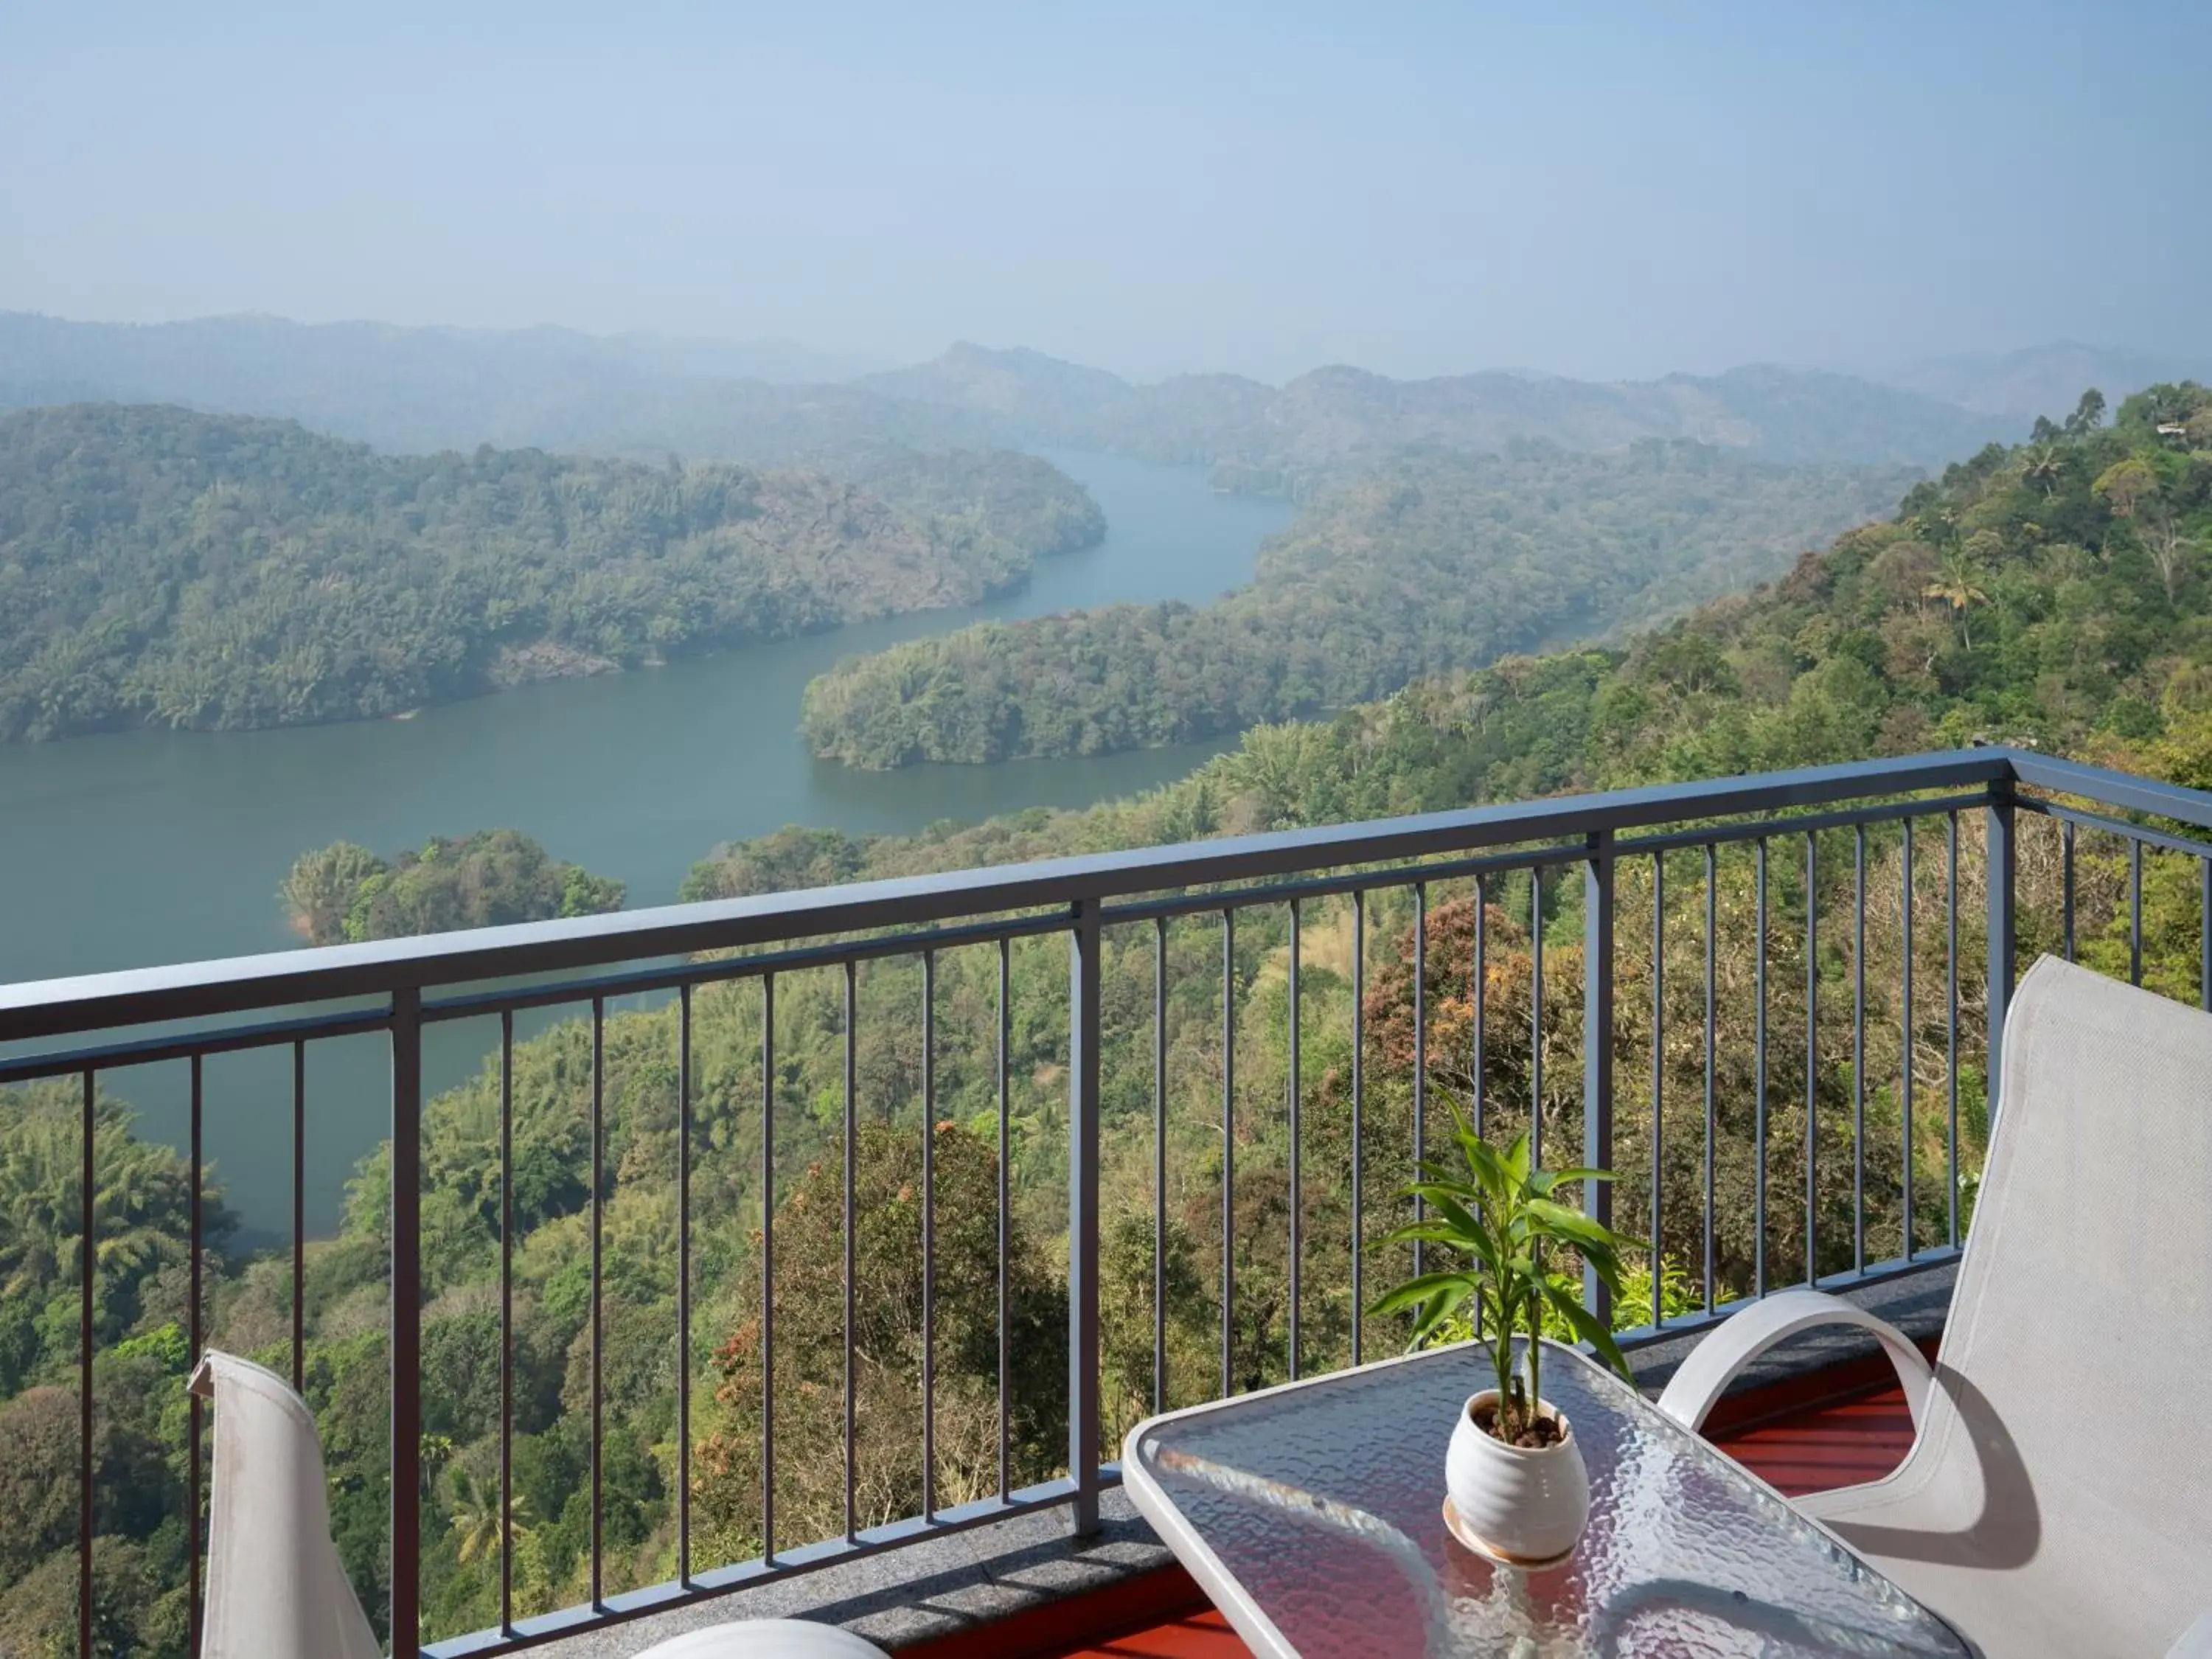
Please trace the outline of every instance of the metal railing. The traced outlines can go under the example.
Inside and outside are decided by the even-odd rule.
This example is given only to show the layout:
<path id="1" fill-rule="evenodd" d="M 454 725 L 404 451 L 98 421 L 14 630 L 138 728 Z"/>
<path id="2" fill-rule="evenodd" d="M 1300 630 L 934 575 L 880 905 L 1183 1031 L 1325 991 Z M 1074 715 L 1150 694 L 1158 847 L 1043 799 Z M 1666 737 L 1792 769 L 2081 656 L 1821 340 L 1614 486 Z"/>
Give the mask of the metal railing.
<path id="1" fill-rule="evenodd" d="M 1218 1056 L 1218 1392 L 1239 1388 L 1239 917 L 1267 917 L 1285 983 L 1283 1127 L 1289 1229 L 1283 1350 L 1267 1369 L 1294 1378 L 1317 1362 L 1360 1362 L 1371 1286 L 1370 1229 L 1395 1218 L 1367 1187 L 1437 1148 L 1439 1092 L 1481 1133 L 1522 1122 L 1539 1143 L 1580 1117 L 1576 1162 L 1614 1166 L 1625 1124 L 1648 1162 L 1650 1306 L 1616 1312 L 1630 1342 L 1726 1316 L 1717 1222 L 1740 1224 L 1717 1188 L 1723 1116 L 1743 1105 L 1731 987 L 1748 849 L 1752 1297 L 1782 1282 L 1770 1227 L 1796 1228 L 1771 1188 L 1770 1132 L 1784 1121 L 1803 1139 L 1797 1280 L 1849 1284 L 1949 1261 L 1961 1245 L 1961 1054 L 1997 1076 L 2006 1008 L 2024 947 L 2077 951 L 2077 837 L 2112 837 L 2126 858 L 2125 915 L 2099 913 L 2096 940 L 2144 979 L 2146 856 L 2195 860 L 2199 867 L 2198 964 L 2191 989 L 2212 1008 L 2212 796 L 2002 747 L 1559 799 L 519 927 L 40 982 L 0 988 L 0 1084 L 75 1078 L 81 1084 L 79 1651 L 94 1653 L 95 1082 L 103 1073 L 157 1063 L 188 1067 L 191 1177 L 188 1344 L 204 1342 L 202 1148 L 205 1062 L 217 1055 L 270 1049 L 291 1054 L 290 1372 L 299 1384 L 309 1355 L 304 1308 L 306 1133 L 310 1046 L 380 1033 L 390 1046 L 390 1628 L 396 1651 L 500 1652 L 1012 1514 L 1064 1506 L 1080 1533 L 1117 1474 L 1102 1441 L 1102 1050 L 1115 1040 L 1103 997 L 1109 936 L 1151 964 L 1151 1410 L 1169 1403 L 1170 932 L 1218 927 L 1222 1025 Z M 997 1492 L 940 1506 L 936 1445 L 933 1126 L 921 1135 L 922 1499 L 918 1514 L 866 1526 L 855 1500 L 857 990 L 864 965 L 917 960 L 922 970 L 920 1107 L 934 1126 L 939 962 L 948 951 L 995 951 Z M 422 1573 L 424 1031 L 449 1021 L 496 1019 L 498 1109 L 500 1618 L 476 1633 L 424 1632 Z M 517 1617 L 514 1565 L 514 1100 L 517 1014 L 568 1005 L 589 1010 L 589 1594 L 580 1606 Z M 678 1031 L 675 1575 L 666 1583 L 611 1590 L 602 1578 L 610 1003 L 672 1000 Z M 757 1200 L 759 1554 L 738 1563 L 696 1561 L 693 1513 L 695 1002 L 704 988 L 749 981 L 763 1007 Z M 777 1534 L 776 984 L 824 972 L 842 976 L 842 1533 L 824 1540 Z M 1014 946 L 1064 934 L 1067 941 L 1066 1456 L 1064 1474 L 1018 1486 L 1010 1455 L 1009 1172 Z M 1304 947 L 1316 915 L 1349 914 L 1349 1091 L 1301 1070 Z M 1869 1079 L 1869 872 L 1896 870 L 1897 1073 Z M 1315 1240 L 1302 1139 L 1323 1111 L 1348 1113 L 1350 1237 Z M 1393 1073 L 1369 1023 L 1384 1010 L 1370 969 L 1378 915 L 1396 922 L 1395 982 L 1410 989 L 1413 1060 Z M 1465 887 L 1465 993 L 1431 993 L 1436 895 Z M 1927 829 L 1941 830 L 1942 1061 L 1914 945 L 1930 927 Z M 2038 864 L 2022 939 L 2021 820 L 2057 826 L 2057 915 Z M 204 1552 L 200 1406 L 190 1405 L 186 1532 L 195 1563 Z M 1870 1179 L 1869 1097 L 1900 1118 L 1895 1181 Z M 1981 866 L 1980 951 L 1961 953 L 1962 851 Z M 1821 1012 L 1823 981 L 1852 986 L 1848 1060 Z M 1327 1291 L 1345 1340 L 1301 1324 L 1317 1305 L 1316 1262 L 1349 1278 Z M 1915 1128 L 1915 1076 L 1941 1074 L 1940 1135 Z M 1572 988 L 1546 983 L 1547 946 L 1580 953 L 1579 1021 Z M 1670 1251 L 1695 1265 L 1693 1306 L 1666 1304 Z M 1376 1102 L 1407 1106 L 1410 1147 L 1377 1140 Z M 1851 1160 L 1848 1198 L 1824 1198 L 1822 1155 L 1832 1145 Z M 1803 1045 L 1802 1093 L 1778 1098 L 1772 1079 L 1797 1035 Z M 1686 1078 L 1694 1130 L 1669 1130 L 1669 1076 Z M 1870 1212 L 1896 1200 L 1896 1249 L 1869 1248 Z M 1582 1050 L 1579 1098 L 1560 1099 L 1559 1054 L 1571 1039 Z M 1669 1236 L 1665 1194 L 1688 1194 L 1703 1220 Z M 1460 1059 L 1436 1059 L 1437 1022 L 1466 1020 Z M 1784 1032 L 1768 1017 L 1777 998 L 1801 999 L 1802 1033 Z M 1961 1028 L 1962 975 L 1981 994 L 1980 1030 Z M 1915 1147 L 1941 1143 L 1942 1206 Z M 1649 909 L 1648 962 L 1641 928 L 1623 929 L 1623 897 Z M 1848 1127 L 1820 1121 L 1847 1073 Z M 1770 970 L 1777 953 L 1802 951 L 1802 981 Z M 1849 898 L 1822 863 L 1849 848 Z M 1626 1054 L 1627 1020 L 1641 1021 L 1649 1056 Z M 1612 1191 L 1591 1182 L 1592 1213 L 1611 1218 Z M 1648 1079 L 1624 1119 L 1623 1078 Z M 1846 924 L 1822 930 L 1823 909 L 1844 906 Z"/>

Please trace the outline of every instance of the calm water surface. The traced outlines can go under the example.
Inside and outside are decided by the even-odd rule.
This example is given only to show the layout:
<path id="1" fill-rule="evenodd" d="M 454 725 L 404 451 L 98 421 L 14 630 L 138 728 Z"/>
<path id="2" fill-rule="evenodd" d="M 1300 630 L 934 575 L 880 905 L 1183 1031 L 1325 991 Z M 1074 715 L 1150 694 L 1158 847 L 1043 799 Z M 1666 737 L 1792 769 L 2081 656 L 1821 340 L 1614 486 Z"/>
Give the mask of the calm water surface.
<path id="1" fill-rule="evenodd" d="M 671 902 L 689 866 L 718 843 L 797 823 L 896 833 L 1035 805 L 1076 806 L 1125 795 L 1185 772 L 1218 744 L 1073 760 L 865 774 L 812 761 L 794 730 L 803 685 L 842 658 L 986 617 L 1011 618 L 1113 601 L 1206 600 L 1249 578 L 1256 544 L 1289 520 L 1286 503 L 1214 495 L 1201 471 L 1083 454 L 1051 456 L 1092 490 L 1110 525 L 1101 546 L 1042 562 L 1028 590 L 983 605 L 899 618 L 648 671 L 549 684 L 426 711 L 411 720 L 248 732 L 137 732 L 0 750 L 0 865 L 12 878 L 0 925 L 0 982 L 284 949 L 294 943 L 275 888 L 299 853 L 344 837 L 386 854 L 437 835 L 512 825 L 538 837 L 554 854 L 628 883 L 630 908 Z M 289 1065 L 274 1056 L 210 1060 L 207 1139 L 235 1206 L 259 1226 L 289 1214 Z M 310 1212 L 319 1225 L 334 1215 L 338 1180 L 383 1131 L 380 1046 L 365 1038 L 311 1048 Z M 181 1133 L 182 1086 L 173 1067 L 115 1075 L 112 1085 L 145 1113 L 145 1133 Z M 449 1082 L 473 1066 L 480 1039 L 449 1028 L 428 1060 L 433 1084 Z"/>

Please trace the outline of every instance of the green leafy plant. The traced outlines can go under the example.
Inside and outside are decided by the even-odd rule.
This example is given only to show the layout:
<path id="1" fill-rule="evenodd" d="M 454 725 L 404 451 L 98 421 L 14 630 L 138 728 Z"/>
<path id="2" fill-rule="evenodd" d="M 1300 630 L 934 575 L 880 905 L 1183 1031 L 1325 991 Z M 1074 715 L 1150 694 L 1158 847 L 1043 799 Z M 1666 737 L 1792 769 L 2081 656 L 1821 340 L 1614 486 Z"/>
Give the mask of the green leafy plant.
<path id="1" fill-rule="evenodd" d="M 1581 1262 L 1617 1297 L 1622 1290 L 1621 1249 L 1634 1243 L 1553 1196 L 1563 1183 L 1612 1180 L 1611 1171 L 1587 1169 L 1547 1171 L 1534 1167 L 1525 1132 L 1502 1152 L 1475 1134 L 1454 1107 L 1455 1137 L 1463 1169 L 1425 1161 L 1405 1195 L 1424 1200 L 1429 1213 L 1389 1235 L 1388 1241 L 1441 1245 L 1466 1257 L 1465 1266 L 1417 1275 L 1388 1291 L 1369 1310 L 1373 1316 L 1417 1310 L 1409 1346 L 1418 1347 L 1455 1316 L 1467 1316 L 1493 1362 L 1500 1403 L 1491 1431 L 1510 1443 L 1534 1429 L 1540 1398 L 1540 1337 L 1549 1313 L 1626 1378 L 1632 1374 L 1610 1329 L 1583 1305 L 1569 1279 L 1547 1269 L 1546 1258 Z M 1515 1338 L 1523 1338 L 1522 1366 L 1515 1365 Z"/>

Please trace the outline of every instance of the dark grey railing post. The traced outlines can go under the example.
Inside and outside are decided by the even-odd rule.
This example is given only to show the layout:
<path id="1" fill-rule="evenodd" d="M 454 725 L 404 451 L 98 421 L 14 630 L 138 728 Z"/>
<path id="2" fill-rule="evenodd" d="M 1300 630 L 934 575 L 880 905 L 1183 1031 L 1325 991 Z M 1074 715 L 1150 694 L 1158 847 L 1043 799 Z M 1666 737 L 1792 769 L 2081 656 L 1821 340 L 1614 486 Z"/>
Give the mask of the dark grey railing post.
<path id="1" fill-rule="evenodd" d="M 392 992 L 391 1027 L 392 1065 L 391 1179 L 390 1477 L 391 1533 L 390 1600 L 393 1659 L 419 1653 L 421 1377 L 420 1358 L 422 1283 L 420 1245 L 422 1067 L 421 995 L 416 988 L 400 988 Z"/>
<path id="2" fill-rule="evenodd" d="M 1583 1044 L 1584 1164 L 1592 1169 L 1610 1170 L 1613 1165 L 1614 1087 L 1613 1066 L 1615 903 L 1613 836 L 1609 830 L 1589 834 L 1585 864 Z M 1605 1226 L 1611 1224 L 1613 1208 L 1611 1182 L 1593 1180 L 1584 1182 L 1584 1212 Z M 1586 1305 L 1601 1322 L 1611 1325 L 1611 1292 L 1586 1268 L 1584 1289 Z"/>
<path id="3" fill-rule="evenodd" d="M 1100 1187 L 1099 1174 L 1102 940 L 1099 902 L 1082 899 L 1072 906 L 1070 1004 L 1068 1468 L 1075 1487 L 1073 1528 L 1078 1536 L 1095 1533 L 1099 1527 L 1100 1317 L 1099 1302 Z"/>
<path id="4" fill-rule="evenodd" d="M 1990 785 L 1990 804 L 1986 811 L 1987 954 L 1987 1006 L 1988 1030 L 1985 1094 L 1988 1121 L 1993 1126 L 1998 1110 L 2003 1032 L 2007 1012 L 2015 984 L 2016 958 L 2015 891 L 2016 884 L 2015 813 L 2013 781 L 2005 779 Z M 1948 1172 L 1955 1191 L 1959 1171 Z"/>

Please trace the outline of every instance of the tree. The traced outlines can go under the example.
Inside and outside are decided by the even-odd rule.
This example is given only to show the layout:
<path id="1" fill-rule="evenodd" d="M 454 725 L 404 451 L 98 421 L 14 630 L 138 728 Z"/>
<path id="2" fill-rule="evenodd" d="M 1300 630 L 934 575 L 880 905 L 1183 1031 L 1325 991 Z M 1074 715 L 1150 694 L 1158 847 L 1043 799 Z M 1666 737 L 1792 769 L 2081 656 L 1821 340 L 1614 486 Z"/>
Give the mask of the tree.
<path id="1" fill-rule="evenodd" d="M 2131 518 L 2141 502 L 2158 490 L 2158 477 L 2152 467 L 2138 455 L 2115 463 L 2099 475 L 2093 487 L 2094 493 L 2106 499 L 2116 516 Z"/>
<path id="2" fill-rule="evenodd" d="M 497 1481 L 457 1464 L 449 1468 L 448 1481 L 452 1510 L 448 1525 L 455 1545 L 457 1560 L 465 1565 L 482 1557 L 495 1558 L 501 1547 L 501 1535 Z M 521 1531 L 530 1512 L 526 1495 L 515 1492 L 509 1500 L 507 1522 L 516 1534 Z"/>
<path id="3" fill-rule="evenodd" d="M 2081 438 L 2087 436 L 2101 426 L 2106 409 L 2106 402 L 2100 392 L 2092 388 L 2083 393 L 2074 413 L 2066 421 L 2064 430 L 2069 436 Z"/>
<path id="4" fill-rule="evenodd" d="M 2140 510 L 2136 520 L 2139 538 L 2159 569 L 2169 604 L 2178 602 L 2179 584 L 2196 544 L 2171 506 L 2160 495 L 2153 495 Z"/>
<path id="5" fill-rule="evenodd" d="M 2064 453 L 2056 443 L 2044 441 L 2034 444 L 2023 456 L 2023 476 L 2027 482 L 2040 488 L 2045 501 L 2053 497 L 2064 475 Z"/>
<path id="6" fill-rule="evenodd" d="M 289 908 L 295 927 L 313 943 L 332 943 L 343 938 L 343 924 L 362 885 L 372 877 L 387 872 L 389 866 L 374 853 L 352 842 L 340 842 L 317 851 L 301 855 L 280 886 L 279 894 Z"/>
<path id="7" fill-rule="evenodd" d="M 1966 616 L 1971 606 L 1987 602 L 1988 593 L 1978 585 L 1982 574 L 1962 551 L 1954 550 L 1946 555 L 1936 579 L 1929 582 L 1923 590 L 1925 597 L 1942 599 L 1949 605 L 1960 625 L 1962 644 L 1971 651 L 1972 645 Z"/>

